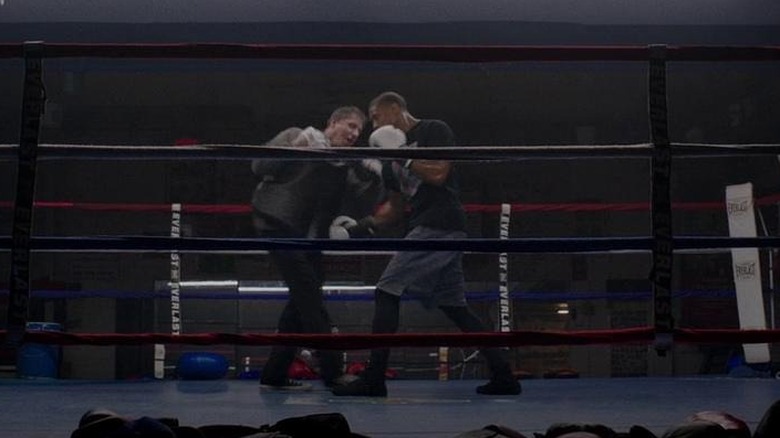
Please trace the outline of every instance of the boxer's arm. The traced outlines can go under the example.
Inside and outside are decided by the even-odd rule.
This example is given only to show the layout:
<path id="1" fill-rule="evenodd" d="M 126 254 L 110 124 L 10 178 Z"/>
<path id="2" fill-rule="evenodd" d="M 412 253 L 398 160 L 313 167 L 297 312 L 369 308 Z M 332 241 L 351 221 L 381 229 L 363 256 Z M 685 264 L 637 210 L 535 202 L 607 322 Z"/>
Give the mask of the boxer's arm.
<path id="1" fill-rule="evenodd" d="M 388 194 L 388 199 L 378 207 L 373 215 L 375 227 L 381 229 L 390 227 L 400 222 L 403 218 L 405 204 L 402 195 L 399 193 L 391 190 Z"/>
<path id="2" fill-rule="evenodd" d="M 284 164 L 284 160 L 274 159 L 256 159 L 252 161 L 251 167 L 253 174 L 260 178 L 262 178 L 268 175 L 274 175 Z M 292 142 L 301 134 L 302 130 L 301 128 L 294 127 L 283 130 L 272 139 L 265 144 L 265 146 L 269 146 L 288 147 L 292 146 Z"/>
<path id="3" fill-rule="evenodd" d="M 433 185 L 441 186 L 446 182 L 452 168 L 452 162 L 440 160 L 408 160 L 404 165 L 409 169 L 424 182 Z M 432 125 L 426 145 L 453 147 L 456 143 L 454 134 L 450 127 L 443 122 L 439 122 Z"/>
<path id="4" fill-rule="evenodd" d="M 433 160 L 409 160 L 406 166 L 410 171 L 424 182 L 430 184 L 439 186 L 445 184 L 453 164 L 449 161 Z"/>

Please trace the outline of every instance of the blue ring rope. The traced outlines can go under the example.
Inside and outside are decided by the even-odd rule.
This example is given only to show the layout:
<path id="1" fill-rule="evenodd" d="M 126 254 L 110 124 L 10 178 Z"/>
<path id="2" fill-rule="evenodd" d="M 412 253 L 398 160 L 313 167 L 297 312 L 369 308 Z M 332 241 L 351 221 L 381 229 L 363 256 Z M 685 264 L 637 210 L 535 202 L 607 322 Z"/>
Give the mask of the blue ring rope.
<path id="1" fill-rule="evenodd" d="M 523 291 L 516 290 L 509 293 L 509 298 L 515 300 L 541 302 L 582 301 L 594 300 L 645 301 L 652 299 L 652 291 L 592 292 Z M 116 298 L 114 299 L 170 299 L 169 291 L 86 290 L 44 289 L 31 290 L 31 298 L 44 299 Z M 181 293 L 181 300 L 204 300 L 271 301 L 290 299 L 288 293 L 244 292 L 217 290 L 206 290 L 190 291 L 183 289 Z M 672 292 L 672 298 L 734 298 L 736 294 L 735 290 L 682 290 Z M 323 294 L 325 301 L 343 302 L 360 301 L 373 302 L 374 298 L 373 292 L 344 294 Z M 486 302 L 497 301 L 499 297 L 499 290 L 469 291 L 466 295 L 468 302 Z M 402 300 L 416 301 L 414 297 L 401 296 Z M 9 290 L 0 290 L 0 296 L 8 295 Z"/>

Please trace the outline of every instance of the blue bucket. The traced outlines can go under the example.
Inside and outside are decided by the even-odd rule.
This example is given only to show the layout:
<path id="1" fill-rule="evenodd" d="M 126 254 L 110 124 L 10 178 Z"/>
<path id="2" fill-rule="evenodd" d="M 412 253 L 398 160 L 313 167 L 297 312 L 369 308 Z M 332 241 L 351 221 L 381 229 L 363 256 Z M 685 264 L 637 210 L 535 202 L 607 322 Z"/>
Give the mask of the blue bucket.
<path id="1" fill-rule="evenodd" d="M 60 359 L 60 347 L 56 345 L 52 345 L 32 343 L 24 343 L 17 352 L 16 363 L 16 372 L 18 377 L 23 378 L 57 378 L 58 374 Z M 28 322 L 25 328 L 29 331 L 51 331 L 62 332 L 62 327 L 59 323 L 41 322 Z"/>

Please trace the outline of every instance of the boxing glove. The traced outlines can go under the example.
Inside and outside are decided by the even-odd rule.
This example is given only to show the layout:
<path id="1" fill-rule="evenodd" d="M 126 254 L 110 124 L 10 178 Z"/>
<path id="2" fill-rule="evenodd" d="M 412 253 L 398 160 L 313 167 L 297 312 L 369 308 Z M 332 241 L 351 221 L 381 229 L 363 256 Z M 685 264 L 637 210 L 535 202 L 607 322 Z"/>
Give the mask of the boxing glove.
<path id="1" fill-rule="evenodd" d="M 405 146 L 407 141 L 405 133 L 401 130 L 391 125 L 386 125 L 378 128 L 372 132 L 369 138 L 369 145 L 372 147 L 391 149 L 399 148 Z"/>
<path id="2" fill-rule="evenodd" d="M 382 164 L 380 160 L 367 158 L 360 161 L 360 166 L 371 174 L 377 177 L 382 178 Z"/>
<path id="3" fill-rule="evenodd" d="M 345 216 L 337 216 L 332 222 L 329 229 L 329 237 L 332 239 L 348 239 L 351 237 L 347 227 L 353 226 L 357 225 L 357 221 L 351 217 Z"/>
<path id="4" fill-rule="evenodd" d="M 348 216 L 338 216 L 332 223 L 329 230 L 329 235 L 331 239 L 343 239 L 367 237 L 373 236 L 375 234 L 374 227 L 374 220 L 370 215 L 358 221 Z"/>

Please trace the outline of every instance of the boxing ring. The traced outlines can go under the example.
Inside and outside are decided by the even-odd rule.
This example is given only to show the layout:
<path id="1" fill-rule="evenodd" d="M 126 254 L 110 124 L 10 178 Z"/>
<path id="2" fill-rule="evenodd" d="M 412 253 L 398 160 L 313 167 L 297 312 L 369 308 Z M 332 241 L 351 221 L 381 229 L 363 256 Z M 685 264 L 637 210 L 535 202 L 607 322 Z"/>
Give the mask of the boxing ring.
<path id="1" fill-rule="evenodd" d="M 743 211 L 744 192 L 735 195 L 739 202 L 725 205 L 721 202 L 673 203 L 670 190 L 673 159 L 741 155 L 778 156 L 780 144 L 680 144 L 669 139 L 666 78 L 668 62 L 780 62 L 780 47 L 549 47 L 315 46 L 200 44 L 149 45 L 87 44 L 0 44 L 0 58 L 24 59 L 24 84 L 19 145 L 0 145 L 0 160 L 16 159 L 15 200 L 0 205 L 13 211 L 12 235 L 0 237 L 0 249 L 11 253 L 6 328 L 0 334 L 6 348 L 16 349 L 26 343 L 62 346 L 144 346 L 155 349 L 155 378 L 132 381 L 100 381 L 0 379 L 0 397 L 7 408 L 1 415 L 4 430 L 26 436 L 60 436 L 73 430 L 82 412 L 100 406 L 131 416 L 173 416 L 185 424 L 232 423 L 258 425 L 309 413 L 341 411 L 348 419 L 354 431 L 372 436 L 451 436 L 489 424 L 502 424 L 529 435 L 557 422 L 602 423 L 621 431 L 640 424 L 659 434 L 698 410 L 728 411 L 755 427 L 769 405 L 780 398 L 778 380 L 693 376 L 681 376 L 523 380 L 523 394 L 517 397 L 476 397 L 470 380 L 390 380 L 388 399 L 339 399 L 320 386 L 308 394 L 261 393 L 252 379 L 176 380 L 166 373 L 165 350 L 179 346 L 211 347 L 291 345 L 314 349 L 335 348 L 352 353 L 378 346 L 448 348 L 567 346 L 646 345 L 662 358 L 678 345 L 739 344 L 770 363 L 768 345 L 778 342 L 780 332 L 774 328 L 774 301 L 770 326 L 707 329 L 678 327 L 672 314 L 674 254 L 726 250 L 750 258 L 742 252 L 780 248 L 779 238 L 738 233 L 729 237 L 674 235 L 672 228 L 674 210 L 721 209 L 725 212 Z M 149 146 L 106 146 L 40 143 L 39 131 L 45 102 L 43 59 L 76 57 L 150 59 L 243 59 L 401 61 L 459 63 L 619 61 L 647 64 L 649 144 L 432 148 L 385 150 L 363 148 L 318 150 L 233 145 Z M 499 238 L 470 238 L 456 242 L 383 238 L 360 240 L 226 238 L 191 237 L 181 234 L 181 221 L 189 214 L 249 215 L 248 205 L 117 204 L 37 200 L 34 186 L 39 161 L 98 160 L 138 160 L 357 159 L 441 159 L 490 162 L 501 161 L 608 158 L 612 157 L 644 158 L 650 161 L 650 202 L 565 205 L 540 204 L 466 205 L 467 212 L 501 215 Z M 188 286 L 179 266 L 180 257 L 189 254 L 263 254 L 269 250 L 316 249 L 332 254 L 382 255 L 381 251 L 454 250 L 499 256 L 499 289 L 488 294 L 498 305 L 496 333 L 402 333 L 386 335 L 346 332 L 322 335 L 223 332 L 187 333 L 175 326 Z M 27 330 L 30 302 L 35 292 L 30 280 L 32 253 L 150 253 L 170 255 L 170 277 L 151 296 L 163 302 L 173 327 L 146 333 L 82 333 Z M 652 302 L 651 324 L 615 329 L 579 330 L 516 330 L 511 323 L 509 300 L 530 298 L 508 288 L 505 258 L 512 254 L 647 254 L 651 258 L 648 295 Z M 508 214 L 546 210 L 566 211 L 617 211 L 650 213 L 651 236 L 562 238 L 510 238 Z M 169 236 L 43 236 L 33 233 L 33 212 L 39 209 L 160 213 L 171 215 Z M 747 206 L 777 205 L 779 196 L 748 199 Z M 236 281 L 226 299 L 249 299 Z M 341 285 L 327 295 L 333 300 L 350 285 Z M 233 371 L 240 371 L 242 354 L 232 358 Z M 48 421 L 34 421 L 43 414 Z"/>

